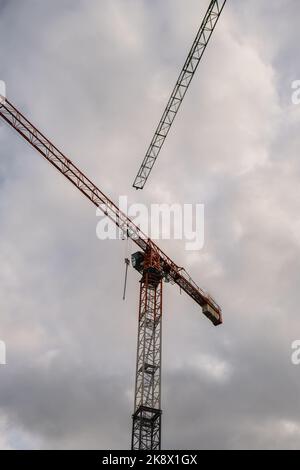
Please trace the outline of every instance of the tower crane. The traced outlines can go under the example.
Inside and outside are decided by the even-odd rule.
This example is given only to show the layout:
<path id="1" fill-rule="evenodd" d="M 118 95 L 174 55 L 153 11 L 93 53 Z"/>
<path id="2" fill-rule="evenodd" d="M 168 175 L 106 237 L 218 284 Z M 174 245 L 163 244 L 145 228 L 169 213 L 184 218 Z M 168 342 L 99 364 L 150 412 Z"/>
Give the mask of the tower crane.
<path id="1" fill-rule="evenodd" d="M 138 251 L 132 255 L 132 265 L 141 274 L 139 300 L 137 353 L 134 409 L 132 419 L 132 439 L 131 446 L 133 450 L 146 449 L 159 450 L 161 446 L 161 373 L 162 300 L 163 280 L 176 284 L 201 307 L 203 314 L 216 326 L 222 323 L 222 313 L 220 307 L 209 294 L 204 291 L 191 279 L 186 270 L 179 266 L 166 254 L 125 214 L 65 155 L 43 134 L 15 107 L 3 97 L 0 101 L 0 116 L 68 180 L 94 205 L 101 208 L 105 215 L 115 223 L 117 227 L 137 245 Z"/>
<path id="2" fill-rule="evenodd" d="M 194 75 L 196 71 L 214 30 L 220 16 L 227 0 L 211 0 L 205 15 L 192 46 L 172 92 L 166 107 L 160 120 L 142 163 L 134 180 L 133 187 L 137 189 L 143 189 L 168 134 L 177 114 Z"/>

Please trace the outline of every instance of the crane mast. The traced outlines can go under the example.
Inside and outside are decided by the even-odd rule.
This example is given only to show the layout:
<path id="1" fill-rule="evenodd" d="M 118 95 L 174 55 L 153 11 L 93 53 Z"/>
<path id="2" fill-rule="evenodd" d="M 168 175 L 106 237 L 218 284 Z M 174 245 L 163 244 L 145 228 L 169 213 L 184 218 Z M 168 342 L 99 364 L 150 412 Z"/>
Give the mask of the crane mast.
<path id="1" fill-rule="evenodd" d="M 222 323 L 222 310 L 210 295 L 197 286 L 184 269 L 178 266 L 111 201 L 89 178 L 21 113 L 7 99 L 3 98 L 0 102 L 0 116 L 65 177 L 88 199 L 96 206 L 101 208 L 105 215 L 111 219 L 123 233 L 133 240 L 139 249 L 132 257 L 132 265 L 141 275 L 138 326 L 138 337 L 136 371 L 135 396 L 132 431 L 132 449 L 160 449 L 161 443 L 161 341 L 162 309 L 162 281 L 166 280 L 176 284 L 192 298 L 202 309 L 203 314 L 216 326 Z"/>
<path id="2" fill-rule="evenodd" d="M 227 0 L 211 0 L 206 13 L 177 81 L 161 118 L 155 132 L 142 163 L 134 180 L 133 187 L 137 189 L 143 189 L 164 143 L 181 105 L 189 86 L 196 71 L 213 32 Z"/>
<path id="3" fill-rule="evenodd" d="M 161 359 L 162 321 L 162 282 L 163 274 L 159 257 L 156 252 L 150 249 L 146 251 L 143 261 L 142 271 L 142 277 L 140 281 L 140 294 L 138 324 L 137 356 L 136 367 L 135 398 L 132 428 L 132 440 L 131 447 L 135 450 L 146 449 L 159 450 L 161 446 Z M 138 263 L 140 261 L 136 260 L 135 268 L 139 270 Z"/>

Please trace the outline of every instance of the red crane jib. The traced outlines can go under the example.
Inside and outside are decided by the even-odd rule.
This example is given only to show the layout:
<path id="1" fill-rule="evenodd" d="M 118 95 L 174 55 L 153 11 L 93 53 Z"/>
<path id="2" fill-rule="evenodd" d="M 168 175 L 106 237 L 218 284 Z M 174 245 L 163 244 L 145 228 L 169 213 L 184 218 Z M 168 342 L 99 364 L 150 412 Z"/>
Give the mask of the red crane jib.
<path id="1" fill-rule="evenodd" d="M 0 116 L 25 139 L 33 147 L 90 200 L 95 206 L 100 207 L 105 214 L 118 226 L 123 233 L 133 240 L 144 254 L 152 250 L 159 256 L 161 268 L 165 279 L 175 283 L 192 298 L 195 302 L 201 306 L 204 315 L 216 326 L 222 323 L 222 315 L 221 308 L 210 295 L 197 286 L 184 269 L 178 266 L 114 204 L 90 179 L 73 164 L 71 160 L 67 157 L 26 118 L 6 99 L 2 98 L 0 105 Z"/>

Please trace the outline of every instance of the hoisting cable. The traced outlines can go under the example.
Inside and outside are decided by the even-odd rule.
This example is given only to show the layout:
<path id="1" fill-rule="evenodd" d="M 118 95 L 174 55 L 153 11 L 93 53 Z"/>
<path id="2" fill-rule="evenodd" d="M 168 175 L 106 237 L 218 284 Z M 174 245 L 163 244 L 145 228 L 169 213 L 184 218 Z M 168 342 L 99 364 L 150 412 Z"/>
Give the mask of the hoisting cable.
<path id="1" fill-rule="evenodd" d="M 128 257 L 128 242 L 129 238 L 128 235 L 128 231 L 127 229 L 127 233 L 124 239 L 126 239 L 125 254 L 124 263 L 125 261 L 125 274 L 124 287 L 123 296 L 123 300 L 125 300 L 126 296 L 127 281 L 128 271 L 128 266 L 130 265 L 130 261 Z"/>

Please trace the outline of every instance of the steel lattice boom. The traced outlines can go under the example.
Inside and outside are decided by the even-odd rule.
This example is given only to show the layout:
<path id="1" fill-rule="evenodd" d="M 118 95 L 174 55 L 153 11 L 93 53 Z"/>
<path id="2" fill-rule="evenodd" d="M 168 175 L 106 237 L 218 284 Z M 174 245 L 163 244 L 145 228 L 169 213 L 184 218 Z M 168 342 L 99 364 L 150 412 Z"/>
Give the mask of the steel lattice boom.
<path id="1" fill-rule="evenodd" d="M 132 449 L 160 449 L 161 435 L 161 403 L 160 390 L 161 368 L 161 331 L 162 309 L 162 280 L 167 280 L 175 283 L 191 297 L 196 303 L 200 305 L 205 316 L 211 320 L 214 325 L 222 324 L 222 316 L 221 309 L 211 296 L 198 287 L 183 268 L 178 266 L 151 240 L 88 178 L 32 124 L 7 100 L 2 99 L 0 103 L 0 116 L 41 154 L 49 162 L 88 198 L 95 206 L 100 207 L 105 214 L 118 226 L 125 236 L 129 237 L 136 243 L 140 250 L 132 256 L 132 265 L 142 276 L 140 283 L 140 292 L 137 359 L 134 414 L 133 412 L 132 443 Z"/>
<path id="2" fill-rule="evenodd" d="M 204 312 L 211 320 L 216 325 L 222 323 L 221 309 L 209 294 L 199 288 L 183 268 L 179 267 L 124 214 L 103 192 L 60 151 L 6 99 L 0 106 L 0 116 L 9 124 L 45 158 L 85 195 L 95 206 L 100 207 L 105 214 L 117 225 L 124 234 L 130 238 L 138 245 L 141 250 L 145 252 L 149 247 L 159 254 L 162 267 L 164 271 L 164 275 L 171 279 L 195 301 L 202 307 L 204 307 Z M 212 313 L 205 311 L 206 306 L 210 307 Z"/>
<path id="3" fill-rule="evenodd" d="M 189 86 L 211 37 L 215 27 L 224 7 L 226 0 L 211 0 L 208 8 L 199 30 L 174 88 L 168 102 L 145 156 L 141 166 L 133 183 L 133 187 L 137 189 L 143 189 L 167 136 L 180 107 Z"/>

